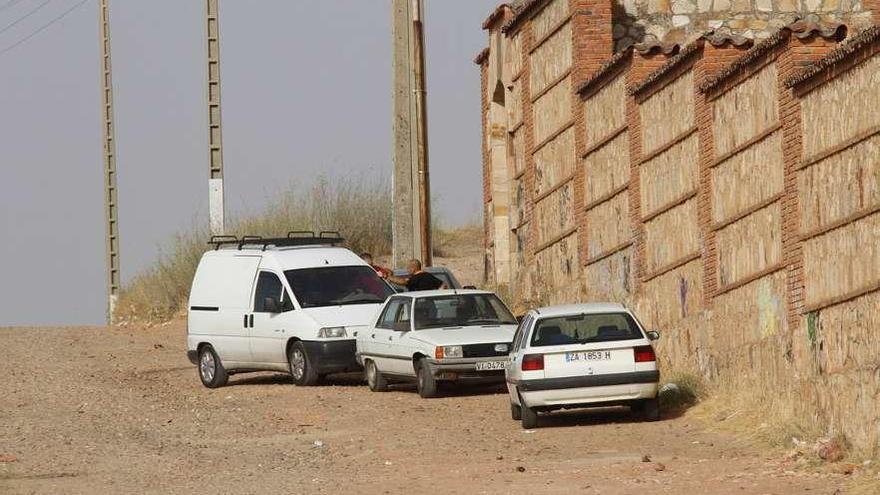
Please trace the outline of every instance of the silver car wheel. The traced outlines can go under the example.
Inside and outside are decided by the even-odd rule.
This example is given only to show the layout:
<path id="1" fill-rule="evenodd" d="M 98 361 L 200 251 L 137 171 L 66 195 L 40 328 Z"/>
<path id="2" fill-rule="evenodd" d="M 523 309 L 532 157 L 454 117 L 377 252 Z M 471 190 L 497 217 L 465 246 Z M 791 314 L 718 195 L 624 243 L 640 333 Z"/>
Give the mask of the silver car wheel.
<path id="1" fill-rule="evenodd" d="M 295 380 L 300 380 L 303 378 L 305 371 L 305 357 L 300 349 L 292 349 L 289 362 L 290 366 L 290 371 Z"/>
<path id="2" fill-rule="evenodd" d="M 215 371 L 216 364 L 212 352 L 209 350 L 203 350 L 200 360 L 200 372 L 204 381 L 207 383 L 213 381 L 215 375 Z"/>

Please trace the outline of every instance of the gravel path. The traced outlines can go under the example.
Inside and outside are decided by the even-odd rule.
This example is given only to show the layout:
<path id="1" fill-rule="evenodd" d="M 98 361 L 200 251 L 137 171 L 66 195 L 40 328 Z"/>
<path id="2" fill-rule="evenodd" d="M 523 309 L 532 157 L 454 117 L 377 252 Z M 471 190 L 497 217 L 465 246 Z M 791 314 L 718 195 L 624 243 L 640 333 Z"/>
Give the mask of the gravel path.
<path id="1" fill-rule="evenodd" d="M 295 388 L 285 375 L 266 373 L 234 376 L 225 389 L 203 389 L 184 352 L 184 324 L 178 323 L 155 328 L 0 329 L 0 356 L 6 376 L 0 383 L 0 493 L 428 493 L 742 494 L 843 493 L 844 477 L 789 469 L 780 453 L 763 454 L 746 445 L 707 430 L 686 415 L 651 423 L 633 422 L 626 410 L 561 413 L 546 419 L 542 429 L 527 432 L 509 418 L 508 398 L 497 389 L 474 389 L 433 400 L 422 400 L 407 386 L 382 394 L 372 393 L 354 376 L 334 377 L 326 387 Z"/>

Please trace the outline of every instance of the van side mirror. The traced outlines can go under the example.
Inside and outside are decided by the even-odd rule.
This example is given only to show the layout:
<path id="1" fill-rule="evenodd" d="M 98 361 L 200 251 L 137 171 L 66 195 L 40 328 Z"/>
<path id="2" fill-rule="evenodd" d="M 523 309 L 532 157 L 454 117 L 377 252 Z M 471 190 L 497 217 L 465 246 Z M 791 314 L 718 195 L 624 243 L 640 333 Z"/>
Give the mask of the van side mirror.
<path id="1" fill-rule="evenodd" d="M 264 302 L 263 307 L 264 311 L 269 313 L 276 314 L 281 312 L 280 304 L 277 298 L 270 296 L 264 298 Z"/>
<path id="2" fill-rule="evenodd" d="M 660 334 L 659 331 L 653 330 L 646 332 L 646 334 L 647 338 L 652 341 L 658 340 L 660 338 Z"/>

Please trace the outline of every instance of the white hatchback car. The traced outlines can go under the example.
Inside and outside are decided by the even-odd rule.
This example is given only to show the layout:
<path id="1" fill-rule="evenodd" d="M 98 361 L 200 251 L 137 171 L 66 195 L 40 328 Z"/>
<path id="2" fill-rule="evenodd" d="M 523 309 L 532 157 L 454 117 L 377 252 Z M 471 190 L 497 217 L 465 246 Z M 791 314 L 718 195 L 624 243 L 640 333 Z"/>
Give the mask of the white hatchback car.
<path id="1" fill-rule="evenodd" d="M 513 420 L 521 420 L 523 428 L 531 429 L 538 426 L 538 412 L 548 412 L 556 409 L 629 405 L 633 411 L 642 412 L 647 420 L 659 420 L 658 388 L 659 376 L 655 353 L 650 341 L 660 337 L 656 331 L 646 332 L 632 313 L 619 303 L 569 305 L 535 309 L 526 314 L 517 330 L 510 357 L 511 362 L 506 374 Z"/>
<path id="2" fill-rule="evenodd" d="M 478 380 L 504 382 L 504 370 L 508 363 L 508 356 L 517 321 L 502 301 L 492 292 L 473 290 L 439 290 L 400 293 L 390 297 L 380 312 L 373 326 L 357 333 L 357 361 L 364 366 L 366 378 L 371 391 L 385 391 L 389 380 L 416 381 L 419 394 L 426 398 L 436 396 L 438 381 Z"/>

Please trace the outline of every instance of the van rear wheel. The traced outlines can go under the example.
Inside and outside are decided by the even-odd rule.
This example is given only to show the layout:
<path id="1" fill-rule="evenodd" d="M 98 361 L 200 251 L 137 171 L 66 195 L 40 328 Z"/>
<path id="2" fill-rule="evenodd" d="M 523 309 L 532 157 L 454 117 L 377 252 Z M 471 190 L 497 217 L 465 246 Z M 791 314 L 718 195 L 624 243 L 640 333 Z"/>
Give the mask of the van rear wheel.
<path id="1" fill-rule="evenodd" d="M 319 380 L 319 376 L 306 352 L 305 348 L 301 342 L 295 342 L 290 348 L 288 352 L 288 357 L 289 371 L 296 385 L 305 386 L 314 386 Z"/>
<path id="2" fill-rule="evenodd" d="M 204 345 L 199 349 L 198 370 L 201 381 L 206 388 L 216 388 L 224 386 L 228 383 L 228 374 L 220 361 L 219 357 L 210 345 Z"/>

